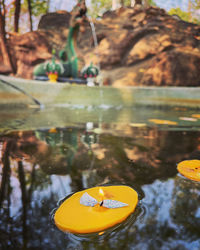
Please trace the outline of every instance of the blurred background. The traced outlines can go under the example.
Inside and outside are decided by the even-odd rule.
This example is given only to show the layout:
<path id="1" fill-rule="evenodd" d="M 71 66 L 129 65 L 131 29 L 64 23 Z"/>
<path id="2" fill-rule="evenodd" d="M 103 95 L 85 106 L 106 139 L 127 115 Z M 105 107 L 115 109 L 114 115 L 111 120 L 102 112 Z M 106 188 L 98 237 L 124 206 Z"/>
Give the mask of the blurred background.
<path id="1" fill-rule="evenodd" d="M 39 21 L 42 15 L 47 13 L 56 11 L 61 10 L 71 11 L 77 1 L 75 0 L 54 0 L 56 1 L 48 0 L 5 0 L 4 3 L 5 3 L 6 11 L 7 26 L 6 28 L 8 32 L 12 32 L 15 28 L 13 24 L 13 20 L 18 14 L 15 12 L 20 12 L 19 30 L 20 34 L 31 30 L 36 30 Z M 177 15 L 183 20 L 192 22 L 196 23 L 200 23 L 200 0 L 167 0 L 169 1 L 161 0 L 147 0 L 148 4 L 154 6 L 160 7 L 165 9 L 169 14 L 173 15 Z M 117 7 L 124 6 L 133 6 L 135 1 L 133 0 L 85 0 L 88 8 L 89 15 L 93 17 L 100 17 L 105 11 L 113 9 Z M 14 7 L 18 5 L 18 9 Z M 32 24 L 27 21 L 29 19 Z"/>

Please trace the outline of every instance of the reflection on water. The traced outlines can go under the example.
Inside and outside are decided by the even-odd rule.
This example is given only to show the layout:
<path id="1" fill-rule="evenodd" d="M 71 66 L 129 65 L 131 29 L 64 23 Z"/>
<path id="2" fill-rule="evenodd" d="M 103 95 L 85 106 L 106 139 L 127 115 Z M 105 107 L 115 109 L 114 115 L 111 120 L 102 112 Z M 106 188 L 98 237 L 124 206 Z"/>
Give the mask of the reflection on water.
<path id="1" fill-rule="evenodd" d="M 1 166 L 0 191 L 0 249 L 200 249 L 200 184 L 186 179 L 176 172 L 176 164 L 185 159 L 200 159 L 200 131 L 169 131 L 155 126 L 137 127 L 124 124 L 111 124 L 102 124 L 100 129 L 96 124 L 81 124 L 75 127 L 55 128 L 48 130 L 26 131 L 13 132 L 0 137 L 0 162 Z M 94 186 L 107 184 L 124 184 L 133 187 L 139 194 L 140 201 L 135 213 L 126 223 L 102 235 L 80 237 L 62 233 L 56 228 L 51 219 L 51 213 L 62 199 L 71 193 Z"/>

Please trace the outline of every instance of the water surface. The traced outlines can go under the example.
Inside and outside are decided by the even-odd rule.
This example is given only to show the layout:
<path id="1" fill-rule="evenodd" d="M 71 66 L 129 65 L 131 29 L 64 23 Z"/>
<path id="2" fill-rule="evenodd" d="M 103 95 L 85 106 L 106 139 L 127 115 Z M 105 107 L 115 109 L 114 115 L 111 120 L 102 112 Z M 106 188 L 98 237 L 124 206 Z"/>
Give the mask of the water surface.
<path id="1" fill-rule="evenodd" d="M 0 249 L 158 249 L 200 249 L 200 184 L 182 177 L 177 171 L 176 167 L 178 162 L 187 159 L 200 159 L 200 142 L 199 119 L 180 119 L 180 117 L 191 118 L 193 114 L 198 114 L 197 110 L 178 109 L 166 110 L 135 110 L 110 112 L 106 110 L 99 112 L 87 111 L 87 116 L 81 109 L 67 110 L 60 116 L 57 111 L 48 112 L 50 118 L 46 119 L 47 112 L 43 111 L 30 113 L 24 112 L 1 116 L 0 155 L 1 159 L 0 178 Z M 101 235 L 78 236 L 61 232 L 53 223 L 52 214 L 62 200 L 71 193 L 99 185 L 108 185 L 122 184 L 131 186 L 138 192 L 140 200 L 135 213 L 123 224 Z M 150 118 L 171 120 L 176 121 L 178 125 L 158 125 L 149 121 Z M 52 120 L 57 115 L 62 122 L 59 127 L 56 120 Z M 37 121 L 36 117 L 41 117 Z"/>

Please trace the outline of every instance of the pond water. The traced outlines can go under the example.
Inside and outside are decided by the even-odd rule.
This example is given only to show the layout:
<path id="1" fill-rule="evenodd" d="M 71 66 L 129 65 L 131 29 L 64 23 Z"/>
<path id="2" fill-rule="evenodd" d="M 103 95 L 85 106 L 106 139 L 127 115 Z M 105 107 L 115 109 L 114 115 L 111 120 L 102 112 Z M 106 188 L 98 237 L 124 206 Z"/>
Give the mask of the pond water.
<path id="1" fill-rule="evenodd" d="M 48 110 L 49 117 L 45 118 L 46 113 L 42 110 L 38 113 L 14 112 L 8 116 L 8 112 L 1 115 L 0 156 L 0 249 L 143 249 L 200 249 L 200 183 L 185 178 L 177 172 L 177 163 L 186 159 L 200 159 L 200 128 L 198 114 L 198 110 L 181 109 L 165 110 L 161 109 L 133 110 L 129 112 L 122 112 L 119 119 L 117 112 L 87 111 L 82 115 L 81 111 L 63 109 L 58 117 L 66 120 L 59 125 L 52 117 L 58 116 L 58 110 Z M 53 213 L 65 197 L 74 192 L 100 185 L 114 185 L 117 184 L 127 185 L 134 188 L 139 194 L 139 203 L 133 215 L 126 221 L 117 227 L 106 231 L 101 235 L 96 234 L 80 236 L 62 232 L 53 224 Z M 159 122 L 151 119 L 164 119 L 175 123 Z"/>

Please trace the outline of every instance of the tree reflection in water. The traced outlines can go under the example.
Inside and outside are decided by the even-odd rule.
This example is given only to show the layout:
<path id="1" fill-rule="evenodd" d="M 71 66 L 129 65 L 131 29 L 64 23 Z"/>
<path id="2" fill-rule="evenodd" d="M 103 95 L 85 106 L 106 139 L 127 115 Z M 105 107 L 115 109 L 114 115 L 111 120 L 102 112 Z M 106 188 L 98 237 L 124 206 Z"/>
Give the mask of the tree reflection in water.
<path id="1" fill-rule="evenodd" d="M 197 158 L 199 154 L 199 142 L 200 134 L 196 132 L 166 131 L 155 128 L 134 128 L 127 125 L 117 127 L 113 124 L 109 127 L 103 124 L 101 134 L 96 134 L 94 130 L 88 131 L 83 127 L 33 131 L 21 131 L 0 137 L 1 148 L 0 217 L 0 249 L 7 249 L 135 249 L 177 249 L 200 248 L 199 235 L 200 222 L 199 201 L 199 185 L 191 181 L 187 181 L 179 175 L 177 177 L 176 163 L 193 155 Z M 94 238 L 87 239 L 83 238 L 75 239 L 69 235 L 61 232 L 52 223 L 50 213 L 57 206 L 57 202 L 69 194 L 86 188 L 102 184 L 118 184 L 116 183 L 129 185 L 137 189 L 142 199 L 138 207 L 138 217 L 135 222 L 104 235 Z"/>
<path id="2" fill-rule="evenodd" d="M 200 238 L 200 229 L 199 231 L 200 225 L 200 183 L 193 181 L 187 179 L 182 177 L 179 175 L 175 178 L 175 182 L 172 200 L 172 206 L 170 212 L 171 212 L 171 216 L 174 222 L 180 227 L 182 232 L 182 236 L 181 239 L 184 239 L 188 237 L 192 240 Z"/>

